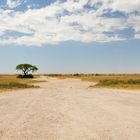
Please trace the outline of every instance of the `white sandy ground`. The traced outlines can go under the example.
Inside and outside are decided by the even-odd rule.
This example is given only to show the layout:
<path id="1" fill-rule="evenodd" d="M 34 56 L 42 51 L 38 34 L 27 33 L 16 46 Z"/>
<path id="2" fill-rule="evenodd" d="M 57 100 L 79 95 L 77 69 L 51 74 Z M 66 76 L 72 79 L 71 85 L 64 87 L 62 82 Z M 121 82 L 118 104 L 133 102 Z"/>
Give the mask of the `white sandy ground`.
<path id="1" fill-rule="evenodd" d="M 77 79 L 61 79 L 47 78 L 47 82 L 41 84 L 42 88 L 38 89 L 20 91 L 16 91 L 12 94 L 0 94 L 0 140 L 140 140 L 140 91 L 131 91 L 99 89 L 91 89 L 87 87 L 92 83 L 87 82 L 83 82 Z"/>

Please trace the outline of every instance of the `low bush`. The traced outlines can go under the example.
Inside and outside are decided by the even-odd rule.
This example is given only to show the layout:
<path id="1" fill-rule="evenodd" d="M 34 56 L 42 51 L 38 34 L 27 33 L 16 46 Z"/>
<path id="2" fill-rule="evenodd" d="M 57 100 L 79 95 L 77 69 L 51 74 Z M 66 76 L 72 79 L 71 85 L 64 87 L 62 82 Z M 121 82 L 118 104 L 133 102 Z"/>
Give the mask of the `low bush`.
<path id="1" fill-rule="evenodd" d="M 80 76 L 80 74 L 76 73 L 74 74 L 72 75 L 74 76 Z"/>
<path id="2" fill-rule="evenodd" d="M 22 76 L 24 75 L 19 74 L 15 77 L 20 78 L 24 77 Z"/>
<path id="3" fill-rule="evenodd" d="M 17 75 L 17 78 L 33 78 L 35 77 L 31 74 L 25 75 L 18 74 L 20 75 Z"/>

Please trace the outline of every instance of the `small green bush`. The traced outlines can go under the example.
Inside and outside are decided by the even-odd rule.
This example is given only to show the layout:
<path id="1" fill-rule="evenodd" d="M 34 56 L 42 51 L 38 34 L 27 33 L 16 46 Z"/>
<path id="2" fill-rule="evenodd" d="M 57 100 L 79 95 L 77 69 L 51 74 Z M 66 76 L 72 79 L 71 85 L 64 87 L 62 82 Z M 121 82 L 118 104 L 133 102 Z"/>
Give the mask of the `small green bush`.
<path id="1" fill-rule="evenodd" d="M 24 77 L 20 74 L 19 74 L 15 77 L 20 78 Z"/>

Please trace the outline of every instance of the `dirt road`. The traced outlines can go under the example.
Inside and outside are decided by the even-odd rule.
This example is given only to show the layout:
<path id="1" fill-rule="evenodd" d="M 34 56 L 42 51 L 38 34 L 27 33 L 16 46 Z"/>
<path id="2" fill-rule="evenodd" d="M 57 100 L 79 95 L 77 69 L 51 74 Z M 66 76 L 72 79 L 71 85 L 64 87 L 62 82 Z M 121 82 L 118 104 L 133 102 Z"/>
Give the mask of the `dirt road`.
<path id="1" fill-rule="evenodd" d="M 55 79 L 49 78 L 47 82 L 41 84 L 42 88 L 38 89 L 21 91 L 17 91 L 13 94 L 0 95 L 0 140 L 140 140 L 140 91 L 133 91 L 135 92 L 127 91 L 115 90 L 93 89 L 89 89 L 88 87 L 90 83 L 81 81 L 76 79 Z"/>

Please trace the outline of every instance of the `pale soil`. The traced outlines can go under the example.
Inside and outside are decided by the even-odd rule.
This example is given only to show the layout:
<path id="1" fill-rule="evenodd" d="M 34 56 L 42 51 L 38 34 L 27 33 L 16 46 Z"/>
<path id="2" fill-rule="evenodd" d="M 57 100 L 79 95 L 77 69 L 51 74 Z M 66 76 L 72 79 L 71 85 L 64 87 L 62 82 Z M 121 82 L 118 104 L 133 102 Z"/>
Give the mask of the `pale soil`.
<path id="1" fill-rule="evenodd" d="M 13 94 L 4 94 L 0 95 L 0 140 L 140 140 L 140 91 L 131 91 L 96 89 L 91 89 L 87 87 L 92 83 L 87 82 L 83 82 L 77 79 L 59 79 L 47 78 L 48 82 L 40 83 L 42 88 L 38 89 L 19 91 L 14 91 Z"/>

